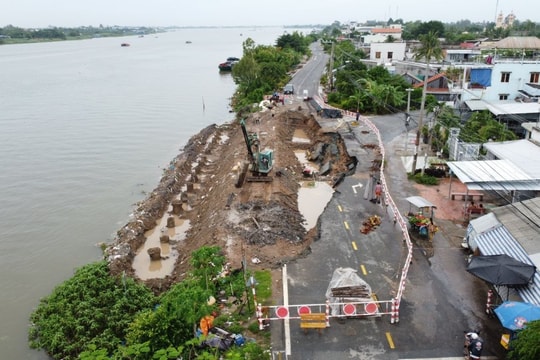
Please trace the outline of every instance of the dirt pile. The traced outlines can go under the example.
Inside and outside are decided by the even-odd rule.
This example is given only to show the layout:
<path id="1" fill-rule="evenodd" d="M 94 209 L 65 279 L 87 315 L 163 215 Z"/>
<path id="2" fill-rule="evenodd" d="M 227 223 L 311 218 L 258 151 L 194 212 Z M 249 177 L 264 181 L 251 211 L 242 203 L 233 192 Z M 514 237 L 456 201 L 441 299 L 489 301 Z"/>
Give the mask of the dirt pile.
<path id="1" fill-rule="evenodd" d="M 243 259 L 261 268 L 274 268 L 285 262 L 309 252 L 309 246 L 317 235 L 316 227 L 307 233 L 302 224 L 304 220 L 298 208 L 298 190 L 305 164 L 301 164 L 295 152 L 317 152 L 317 161 L 328 169 L 327 174 L 318 180 L 326 180 L 331 184 L 352 167 L 341 137 L 336 133 L 323 131 L 314 117 L 305 104 L 301 107 L 286 105 L 252 114 L 246 120 L 247 131 L 258 133 L 262 149 L 269 148 L 274 151 L 274 166 L 270 175 L 274 180 L 270 182 L 244 182 L 241 187 L 235 187 L 243 165 L 248 159 L 247 147 L 238 121 L 219 126 L 211 125 L 190 139 L 180 155 L 173 159 L 165 170 L 158 186 L 135 210 L 132 220 L 118 231 L 114 240 L 106 250 L 111 271 L 116 274 L 123 273 L 138 278 L 131 264 L 137 252 L 146 241 L 145 233 L 157 226 L 163 217 L 175 215 L 179 218 L 189 220 L 190 227 L 182 241 L 171 240 L 170 244 L 178 254 L 173 272 L 163 278 L 152 279 L 144 281 L 157 292 L 166 290 L 171 284 L 182 280 L 189 269 L 189 258 L 192 251 L 204 246 L 221 246 L 233 268 L 240 268 Z M 296 139 L 300 132 L 302 139 Z"/>

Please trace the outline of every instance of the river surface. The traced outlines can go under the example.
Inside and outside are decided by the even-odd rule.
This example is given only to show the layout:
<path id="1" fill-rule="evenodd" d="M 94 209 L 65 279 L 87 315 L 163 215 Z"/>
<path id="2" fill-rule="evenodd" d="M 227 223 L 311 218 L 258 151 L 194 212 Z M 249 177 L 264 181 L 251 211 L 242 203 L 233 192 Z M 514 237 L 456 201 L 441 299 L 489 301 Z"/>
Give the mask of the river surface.
<path id="1" fill-rule="evenodd" d="M 231 28 L 185 29 L 141 37 L 99 38 L 88 40 L 0 46 L 0 343 L 0 359 L 48 359 L 44 353 L 29 349 L 27 345 L 28 317 L 42 297 L 49 295 L 53 288 L 70 277 L 77 268 L 100 259 L 101 252 L 96 244 L 113 240 L 116 231 L 126 224 L 135 203 L 144 199 L 158 184 L 162 171 L 194 134 L 210 124 L 233 120 L 229 105 L 235 86 L 230 74 L 220 74 L 216 66 L 230 56 L 242 57 L 242 42 L 249 37 L 257 44 L 271 45 L 288 29 L 276 28 Z M 120 47 L 125 41 L 130 47 Z"/>

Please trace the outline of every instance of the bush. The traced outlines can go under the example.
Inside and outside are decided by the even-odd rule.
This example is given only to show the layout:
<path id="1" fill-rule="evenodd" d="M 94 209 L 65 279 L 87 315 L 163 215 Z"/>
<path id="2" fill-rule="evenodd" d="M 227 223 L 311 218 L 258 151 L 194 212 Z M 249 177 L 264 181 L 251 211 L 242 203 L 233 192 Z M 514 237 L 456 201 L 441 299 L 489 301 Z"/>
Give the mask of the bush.
<path id="1" fill-rule="evenodd" d="M 442 178 L 446 177 L 446 171 L 442 169 L 436 168 L 427 168 L 429 169 L 425 169 L 425 175 L 432 176 L 438 178 Z"/>
<path id="2" fill-rule="evenodd" d="M 429 175 L 428 176 L 425 172 L 423 176 L 421 173 L 417 173 L 411 178 L 419 184 L 428 185 L 438 185 L 439 183 L 439 179 L 433 176 Z"/>
<path id="3" fill-rule="evenodd" d="M 149 289 L 130 278 L 110 276 L 106 262 L 103 261 L 87 265 L 77 270 L 74 276 L 53 290 L 52 294 L 42 300 L 31 316 L 32 325 L 29 331 L 29 341 L 32 348 L 44 349 L 50 356 L 56 359 L 77 359 L 80 353 L 87 349 L 89 345 L 94 345 L 99 349 L 106 349 L 108 353 L 112 353 L 123 340 L 129 325 L 138 313 L 143 309 L 151 308 L 155 301 L 155 297 Z"/>

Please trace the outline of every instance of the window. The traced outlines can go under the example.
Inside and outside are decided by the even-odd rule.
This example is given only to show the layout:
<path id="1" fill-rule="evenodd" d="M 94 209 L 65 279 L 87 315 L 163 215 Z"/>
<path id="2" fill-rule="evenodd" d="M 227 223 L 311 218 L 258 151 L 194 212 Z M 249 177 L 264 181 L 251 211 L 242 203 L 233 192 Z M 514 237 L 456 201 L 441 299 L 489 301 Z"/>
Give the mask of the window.
<path id="1" fill-rule="evenodd" d="M 375 54 L 375 58 L 378 59 L 382 58 L 381 57 L 381 52 L 376 52 Z"/>
<path id="2" fill-rule="evenodd" d="M 502 72 L 501 75 L 501 82 L 504 83 L 508 83 L 510 79 L 510 74 L 512 73 L 508 72 Z"/>
<path id="3" fill-rule="evenodd" d="M 499 100 L 508 100 L 508 98 L 509 94 L 499 94 Z"/>
<path id="4" fill-rule="evenodd" d="M 393 57 L 393 52 L 388 52 L 387 57 L 388 59 L 392 59 Z"/>
<path id="5" fill-rule="evenodd" d="M 530 75 L 530 83 L 539 83 L 540 77 L 540 72 L 531 72 Z"/>

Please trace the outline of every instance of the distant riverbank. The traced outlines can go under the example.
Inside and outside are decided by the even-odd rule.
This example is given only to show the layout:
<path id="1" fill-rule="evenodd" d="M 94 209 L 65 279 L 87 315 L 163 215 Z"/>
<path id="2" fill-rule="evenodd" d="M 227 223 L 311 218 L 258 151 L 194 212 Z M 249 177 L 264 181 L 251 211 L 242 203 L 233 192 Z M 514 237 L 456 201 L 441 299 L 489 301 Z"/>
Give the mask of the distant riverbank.
<path id="1" fill-rule="evenodd" d="M 63 28 L 29 29 L 21 28 L 9 25 L 0 29 L 0 45 L 19 44 L 62 41 L 77 40 L 82 40 L 96 38 L 114 37 L 135 36 L 143 36 L 156 33 L 165 32 L 167 29 L 158 28 L 136 27 L 93 27 Z"/>

